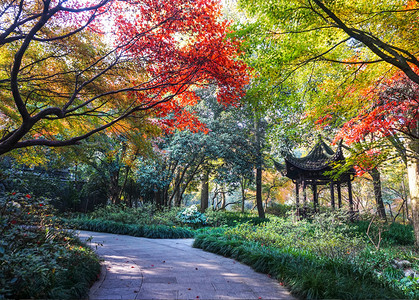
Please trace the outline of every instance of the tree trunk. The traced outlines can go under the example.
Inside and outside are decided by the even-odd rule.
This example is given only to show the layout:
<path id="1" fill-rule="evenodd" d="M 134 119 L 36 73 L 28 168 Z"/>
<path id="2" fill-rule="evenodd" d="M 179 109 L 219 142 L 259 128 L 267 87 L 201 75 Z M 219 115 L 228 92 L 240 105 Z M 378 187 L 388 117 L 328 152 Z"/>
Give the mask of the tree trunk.
<path id="1" fill-rule="evenodd" d="M 260 218 L 265 218 L 265 213 L 263 208 L 262 197 L 262 167 L 260 166 L 258 166 L 256 170 L 256 207 L 257 205 L 258 214 Z"/>
<path id="2" fill-rule="evenodd" d="M 369 174 L 372 176 L 374 193 L 376 204 L 378 214 L 381 219 L 386 220 L 386 214 L 382 196 L 381 183 L 380 173 L 377 168 L 374 168 L 369 171 Z"/>
<path id="3" fill-rule="evenodd" d="M 115 205 L 119 205 L 120 203 L 120 195 L 119 176 L 119 168 L 118 170 L 111 173 L 110 184 L 109 190 L 111 203 Z"/>
<path id="4" fill-rule="evenodd" d="M 261 136 L 259 123 L 259 119 L 255 116 L 255 135 L 256 151 L 257 155 L 256 166 L 256 204 L 258 212 L 259 217 L 261 218 L 265 218 L 265 213 L 263 208 L 262 191 L 262 163 L 261 142 Z"/>
<path id="5" fill-rule="evenodd" d="M 200 208 L 200 209 L 203 214 L 208 207 L 209 199 L 209 172 L 206 170 L 204 170 L 204 172 L 203 176 L 201 180 L 201 189 Z"/>
<path id="6" fill-rule="evenodd" d="M 240 182 L 242 196 L 241 203 L 241 212 L 244 213 L 245 211 L 245 203 L 246 199 L 245 192 L 246 179 L 243 178 Z"/>
<path id="7" fill-rule="evenodd" d="M 227 203 L 226 202 L 226 198 L 225 193 L 223 190 L 221 193 L 221 200 L 222 198 L 221 205 L 221 210 L 225 210 L 226 208 Z"/>
<path id="8" fill-rule="evenodd" d="M 409 150 L 412 152 L 412 156 L 409 156 L 407 166 L 408 175 L 409 183 L 409 189 L 411 204 L 412 218 L 414 229 L 416 245 L 419 246 L 419 160 L 417 156 L 419 153 L 419 140 L 418 139 L 414 140 L 411 140 L 408 146 Z"/>

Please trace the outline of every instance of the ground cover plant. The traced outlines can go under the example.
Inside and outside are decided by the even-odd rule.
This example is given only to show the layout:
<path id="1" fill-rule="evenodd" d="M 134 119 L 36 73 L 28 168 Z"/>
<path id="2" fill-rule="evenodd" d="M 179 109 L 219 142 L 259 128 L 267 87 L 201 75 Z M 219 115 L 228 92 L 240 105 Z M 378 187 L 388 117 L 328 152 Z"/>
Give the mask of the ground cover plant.
<path id="1" fill-rule="evenodd" d="M 33 197 L 29 194 L 11 193 L 4 197 L 0 198 L 0 221 L 1 225 L 0 234 L 0 298 L 40 298 L 71 299 L 85 297 L 92 282 L 96 280 L 100 270 L 99 260 L 92 250 L 82 243 L 70 232 L 61 229 L 54 224 L 51 208 L 47 199 Z"/>
<path id="2" fill-rule="evenodd" d="M 159 209 L 155 206 L 146 204 L 136 208 L 129 207 L 122 205 L 109 205 L 101 207 L 90 213 L 84 214 L 74 214 L 60 219 L 63 225 L 69 228 L 130 235 L 139 237 L 156 238 L 190 238 L 194 236 L 196 231 L 201 232 L 206 231 L 210 228 L 219 227 L 229 227 L 246 222 L 253 224 L 258 224 L 268 220 L 262 219 L 251 213 L 244 213 L 208 210 L 204 213 L 199 212 L 197 206 L 193 205 L 185 208 L 180 208 L 176 207 L 169 209 L 167 208 Z M 203 230 L 199 229 L 208 228 Z"/>
<path id="3" fill-rule="evenodd" d="M 256 226 L 244 223 L 235 227 L 227 228 L 222 232 L 211 232 L 197 236 L 194 245 L 205 250 L 235 258 L 251 266 L 257 271 L 266 273 L 276 278 L 281 282 L 287 284 L 296 295 L 311 299 L 328 298 L 355 299 L 378 298 L 409 298 L 414 299 L 419 296 L 419 278 L 405 275 L 402 269 L 398 269 L 393 266 L 395 260 L 405 260 L 410 262 L 412 269 L 419 269 L 417 249 L 412 246 L 395 246 L 378 249 L 373 245 L 362 235 L 354 233 L 353 228 L 345 223 L 342 215 L 323 215 L 316 216 L 310 221 L 305 220 L 297 221 L 294 217 L 282 218 L 270 217 L 270 221 Z"/>

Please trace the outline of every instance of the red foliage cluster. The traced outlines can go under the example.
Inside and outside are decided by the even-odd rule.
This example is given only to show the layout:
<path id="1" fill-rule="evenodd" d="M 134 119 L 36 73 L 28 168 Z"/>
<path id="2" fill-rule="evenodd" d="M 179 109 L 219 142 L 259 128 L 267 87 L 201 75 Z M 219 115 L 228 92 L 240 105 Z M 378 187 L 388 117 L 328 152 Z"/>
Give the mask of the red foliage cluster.
<path id="1" fill-rule="evenodd" d="M 398 72 L 392 77 L 374 88 L 364 92 L 367 104 L 364 110 L 358 115 L 343 125 L 335 138 L 335 142 L 342 139 L 348 144 L 362 142 L 367 136 L 373 139 L 376 139 L 401 133 L 412 138 L 419 138 L 415 133 L 419 119 L 419 85 L 413 82 L 409 79 L 402 72 Z M 371 149 L 357 156 L 357 166 L 355 166 L 358 176 L 375 167 L 381 151 L 375 149 Z"/>
<path id="2" fill-rule="evenodd" d="M 362 141 L 369 133 L 374 133 L 376 137 L 383 137 L 392 135 L 400 132 L 409 136 L 413 134 L 413 130 L 418 126 L 419 114 L 419 85 L 411 81 L 403 73 L 399 72 L 397 74 L 379 86 L 375 93 L 368 93 L 371 97 L 367 100 L 368 105 L 363 112 L 346 123 L 342 128 L 334 140 L 344 139 L 349 144 Z"/>
<path id="3" fill-rule="evenodd" d="M 221 19 L 221 10 L 219 1 L 213 0 L 142 0 L 140 1 L 116 1 L 112 3 L 112 7 L 107 9 L 114 19 L 114 31 L 116 35 L 115 43 L 119 47 L 120 55 L 126 55 L 137 58 L 138 68 L 145 72 L 141 74 L 141 80 L 133 76 L 133 84 L 138 88 L 136 92 L 131 93 L 136 105 L 147 107 L 152 106 L 162 128 L 169 131 L 175 127 L 180 129 L 205 130 L 204 124 L 200 123 L 194 114 L 185 110 L 185 106 L 193 106 L 199 99 L 194 92 L 195 88 L 214 84 L 218 86 L 218 100 L 225 105 L 236 105 L 244 93 L 244 86 L 248 83 L 247 66 L 237 59 L 239 54 L 239 43 L 227 37 L 229 22 Z"/>

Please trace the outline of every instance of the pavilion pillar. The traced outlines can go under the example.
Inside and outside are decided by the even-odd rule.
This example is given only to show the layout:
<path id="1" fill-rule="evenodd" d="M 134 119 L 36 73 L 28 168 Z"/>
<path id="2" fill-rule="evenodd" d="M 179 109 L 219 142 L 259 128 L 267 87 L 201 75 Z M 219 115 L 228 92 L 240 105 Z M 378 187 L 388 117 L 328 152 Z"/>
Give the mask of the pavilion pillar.
<path id="1" fill-rule="evenodd" d="M 349 201 L 350 213 L 352 216 L 353 212 L 353 203 L 352 190 L 351 181 L 349 180 L 347 184 L 348 184 L 348 197 Z"/>
<path id="2" fill-rule="evenodd" d="M 307 205 L 307 198 L 306 187 L 306 183 L 307 182 L 303 181 L 303 205 L 305 209 Z"/>
<path id="3" fill-rule="evenodd" d="M 338 200 L 338 208 L 340 209 L 342 206 L 342 201 L 341 190 L 341 186 L 339 181 L 337 184 Z"/>
<path id="4" fill-rule="evenodd" d="M 299 185 L 299 181 L 296 181 L 295 186 L 296 184 L 296 192 L 295 190 L 296 194 L 296 205 L 298 211 L 299 205 L 299 191 L 300 187 Z"/>
<path id="5" fill-rule="evenodd" d="M 331 202 L 332 210 L 335 210 L 335 201 L 334 188 L 334 184 L 332 180 L 330 183 L 330 188 Z"/>
<path id="6" fill-rule="evenodd" d="M 316 184 L 312 184 L 313 196 L 314 211 L 316 212 L 318 211 L 317 207 L 318 209 L 318 199 L 317 190 L 317 186 Z"/>
<path id="7" fill-rule="evenodd" d="M 298 179 L 295 184 L 296 186 L 296 214 L 298 218 L 300 215 L 300 210 L 299 205 L 300 207 L 299 191 L 300 187 Z"/>

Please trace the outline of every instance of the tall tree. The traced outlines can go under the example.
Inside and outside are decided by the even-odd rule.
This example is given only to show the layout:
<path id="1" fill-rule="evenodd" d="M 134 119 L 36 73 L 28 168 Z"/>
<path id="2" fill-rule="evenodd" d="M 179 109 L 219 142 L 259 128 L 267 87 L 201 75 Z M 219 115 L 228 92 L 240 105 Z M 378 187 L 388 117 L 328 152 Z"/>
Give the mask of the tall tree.
<path id="1" fill-rule="evenodd" d="M 360 65 L 375 63 L 384 63 L 395 67 L 403 72 L 414 82 L 419 83 L 419 74 L 413 67 L 419 67 L 417 56 L 418 40 L 417 19 L 419 8 L 419 2 L 415 0 L 367 1 L 356 1 L 294 0 L 288 1 L 238 0 L 239 4 L 252 16 L 251 32 L 258 30 L 259 39 L 268 38 L 271 44 L 264 59 L 269 60 L 276 60 L 283 73 L 277 75 L 283 80 L 287 79 L 291 73 L 302 67 L 327 61 L 329 62 Z M 265 68 L 267 72 L 276 72 L 271 69 Z"/>
<path id="2" fill-rule="evenodd" d="M 225 104 L 236 103 L 243 94 L 243 87 L 246 82 L 246 66 L 235 58 L 239 52 L 237 42 L 226 37 L 228 22 L 221 20 L 220 4 L 214 0 L 181 1 L 146 0 L 136 1 L 98 0 L 85 2 L 61 0 L 31 1 L 6 0 L 0 2 L 0 82 L 1 112 L 0 155 L 13 149 L 39 145 L 56 147 L 75 144 L 93 134 L 118 123 L 127 126 L 122 120 L 132 118 L 152 119 L 165 129 L 173 127 L 196 129 L 202 127 L 195 116 L 183 108 L 198 101 L 193 88 L 197 85 L 204 86 L 210 83 L 218 85 L 218 100 Z"/>
<path id="3" fill-rule="evenodd" d="M 374 86 L 371 92 L 367 93 L 369 98 L 364 110 L 352 119 L 345 123 L 338 135 L 337 139 L 343 138 L 348 143 L 359 143 L 365 140 L 366 136 L 373 134 L 374 138 L 373 143 L 369 145 L 372 151 L 379 152 L 383 150 L 377 147 L 382 139 L 387 139 L 398 153 L 400 158 L 406 163 L 408 173 L 410 196 L 411 200 L 413 221 L 415 229 L 416 242 L 419 246 L 419 84 L 414 83 L 404 74 L 400 72 L 395 74 L 394 76 Z"/>

